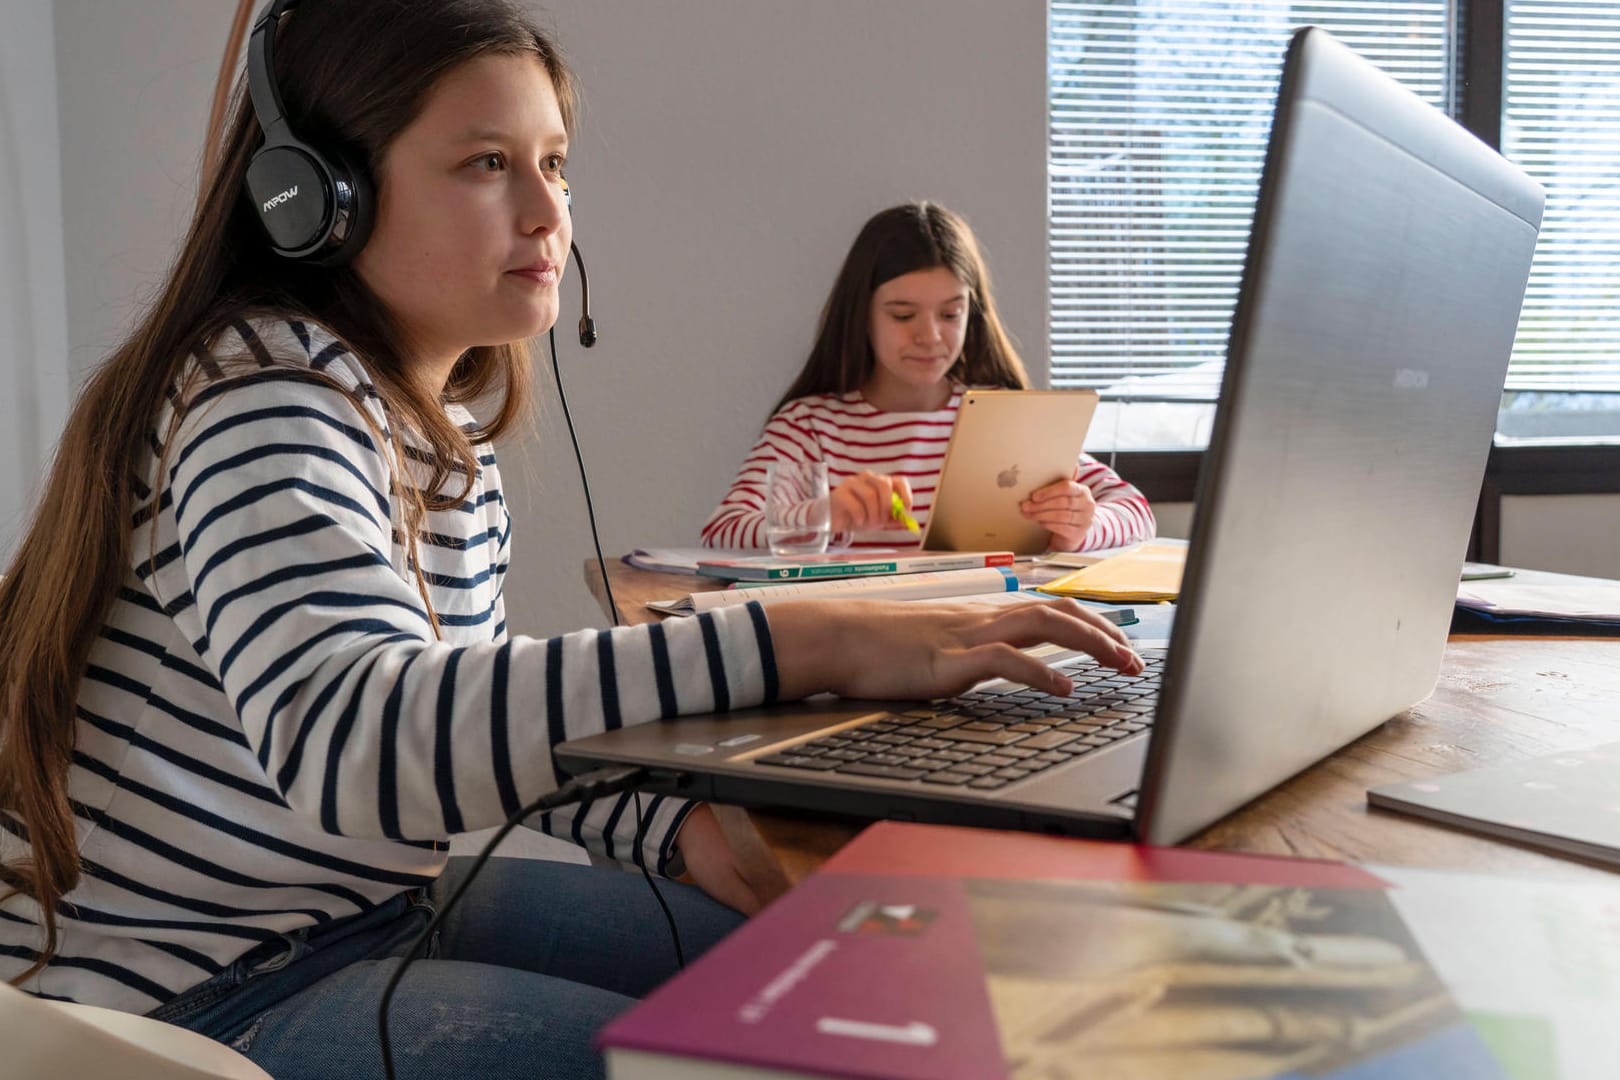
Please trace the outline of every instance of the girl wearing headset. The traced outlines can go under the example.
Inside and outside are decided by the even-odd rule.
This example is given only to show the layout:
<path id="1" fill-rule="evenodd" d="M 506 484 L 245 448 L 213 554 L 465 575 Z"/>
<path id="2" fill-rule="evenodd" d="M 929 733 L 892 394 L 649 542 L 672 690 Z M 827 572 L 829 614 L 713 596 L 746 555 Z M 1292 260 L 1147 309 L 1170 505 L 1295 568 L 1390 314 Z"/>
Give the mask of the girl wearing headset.
<path id="1" fill-rule="evenodd" d="M 981 611 L 854 603 L 755 605 L 670 624 L 536 639 L 507 634 L 502 594 L 511 534 L 491 442 L 524 414 L 531 376 L 524 342 L 552 326 L 572 238 L 563 175 L 574 118 L 573 76 L 514 0 L 390 0 L 381 34 L 376 0 L 275 3 L 250 52 L 252 102 L 240 98 L 180 254 L 153 306 L 83 388 L 31 525 L 0 586 L 0 976 L 36 994 L 153 1015 L 228 1042 L 280 1079 L 377 1076 L 376 1006 L 400 956 L 463 870 L 445 857 L 449 836 L 492 826 L 558 785 L 551 746 L 608 727 L 830 691 L 869 697 L 932 698 L 999 675 L 1066 693 L 1068 681 L 1013 647 L 1053 640 L 1131 672 L 1141 665 L 1115 629 L 1069 603 Z M 391 1011 L 395 1052 L 417 1077 L 597 1076 L 590 1038 L 602 1023 L 673 972 L 666 928 L 637 876 L 551 862 L 495 859 L 400 986 Z M 683 940 L 698 952 L 761 902 L 706 806 L 624 794 L 548 815 L 539 825 L 606 855 L 668 874 L 681 862 L 698 887 L 667 887 Z M 481 419 L 465 408 L 474 398 L 494 402 Z"/>
<path id="2" fill-rule="evenodd" d="M 740 468 L 730 490 L 701 530 L 702 543 L 716 547 L 765 546 L 763 480 L 770 460 L 826 461 L 828 468 L 832 530 L 856 548 L 917 546 L 892 511 L 895 494 L 920 525 L 926 522 L 963 391 L 971 387 L 1025 389 L 1029 384 L 1023 365 L 1000 322 L 984 260 L 966 220 L 935 202 L 913 202 L 887 209 L 872 217 L 857 235 L 828 297 L 811 354 Z M 1071 478 L 1030 491 L 1021 508 L 1025 516 L 1051 532 L 1050 550 L 1092 550 L 1152 538 L 1156 523 L 1145 496 L 1103 464 L 1083 454 Z"/>

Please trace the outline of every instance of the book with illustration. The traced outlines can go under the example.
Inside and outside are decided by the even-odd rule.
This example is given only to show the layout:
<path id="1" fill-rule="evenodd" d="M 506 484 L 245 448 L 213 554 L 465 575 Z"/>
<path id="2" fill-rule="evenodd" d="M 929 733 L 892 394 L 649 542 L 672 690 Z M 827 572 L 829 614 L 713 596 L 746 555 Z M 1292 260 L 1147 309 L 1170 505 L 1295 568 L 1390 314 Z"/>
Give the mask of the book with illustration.
<path id="1" fill-rule="evenodd" d="M 613 1080 L 683 1077 L 845 1077 L 944 1080 L 956 1078 L 1248 1080 L 1252 1078 L 1592 1078 L 1613 1076 L 1620 1036 L 1611 1018 L 1620 999 L 1620 887 L 1548 885 L 1463 874 L 1128 845 L 939 826 L 881 823 L 870 827 L 815 874 L 604 1030 L 599 1039 Z"/>

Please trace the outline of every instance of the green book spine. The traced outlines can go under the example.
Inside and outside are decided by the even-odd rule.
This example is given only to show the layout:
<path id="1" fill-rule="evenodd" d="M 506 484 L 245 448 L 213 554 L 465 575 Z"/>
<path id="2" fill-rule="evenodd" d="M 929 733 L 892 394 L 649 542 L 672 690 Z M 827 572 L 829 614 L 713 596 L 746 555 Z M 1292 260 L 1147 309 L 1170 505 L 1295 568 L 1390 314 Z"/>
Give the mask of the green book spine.
<path id="1" fill-rule="evenodd" d="M 855 564 L 806 565 L 797 569 L 797 576 L 804 578 L 823 577 L 838 577 L 893 573 L 897 572 L 899 566 L 893 561 Z"/>

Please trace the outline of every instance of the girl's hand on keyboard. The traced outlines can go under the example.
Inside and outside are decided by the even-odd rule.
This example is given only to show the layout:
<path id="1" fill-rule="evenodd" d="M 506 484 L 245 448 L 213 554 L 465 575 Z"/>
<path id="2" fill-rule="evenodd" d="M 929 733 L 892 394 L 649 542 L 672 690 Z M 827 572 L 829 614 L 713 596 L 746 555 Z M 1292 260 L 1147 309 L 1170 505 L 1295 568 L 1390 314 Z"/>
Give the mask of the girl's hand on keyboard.
<path id="1" fill-rule="evenodd" d="M 1003 678 L 1063 696 L 1073 691 L 1070 679 L 1022 649 L 1048 643 L 1090 654 L 1101 663 L 1131 675 L 1144 667 L 1119 628 L 1072 600 L 1032 601 L 1021 604 L 977 605 L 970 602 L 902 602 L 831 600 L 781 602 L 764 607 L 771 628 L 781 698 L 790 699 L 828 690 L 848 697 L 926 699 L 953 696 L 986 679 Z"/>

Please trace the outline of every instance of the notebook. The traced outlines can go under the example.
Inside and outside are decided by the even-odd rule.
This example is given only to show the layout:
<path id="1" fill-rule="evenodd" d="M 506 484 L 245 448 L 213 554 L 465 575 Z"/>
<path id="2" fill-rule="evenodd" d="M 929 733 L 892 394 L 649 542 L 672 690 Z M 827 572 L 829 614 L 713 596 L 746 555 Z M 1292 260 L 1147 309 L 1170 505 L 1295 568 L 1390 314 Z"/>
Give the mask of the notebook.
<path id="1" fill-rule="evenodd" d="M 930 514 L 919 545 L 926 551 L 1008 550 L 1021 555 L 1044 551 L 1050 542 L 1049 531 L 1022 515 L 1021 504 L 1032 492 L 1051 483 L 1072 477 L 1099 396 L 1095 391 L 969 390 L 964 393 L 950 438 Z"/>
<path id="2" fill-rule="evenodd" d="M 1062 651 L 1046 655 L 1082 686 L 1073 699 L 1053 699 L 1025 687 L 995 682 L 949 702 L 879 703 L 826 699 L 627 727 L 558 745 L 556 759 L 571 773 L 617 763 L 643 766 L 649 789 L 714 801 L 1178 843 L 1429 695 L 1437 679 L 1540 221 L 1543 190 L 1520 170 L 1324 32 L 1310 27 L 1295 34 L 1287 53 L 1175 615 L 1168 641 L 1136 638 L 1161 675 L 1129 679 Z"/>
<path id="3" fill-rule="evenodd" d="M 1380 786 L 1367 791 L 1369 804 L 1463 829 L 1620 867 L 1620 742 L 1557 753 L 1517 763 Z"/>

